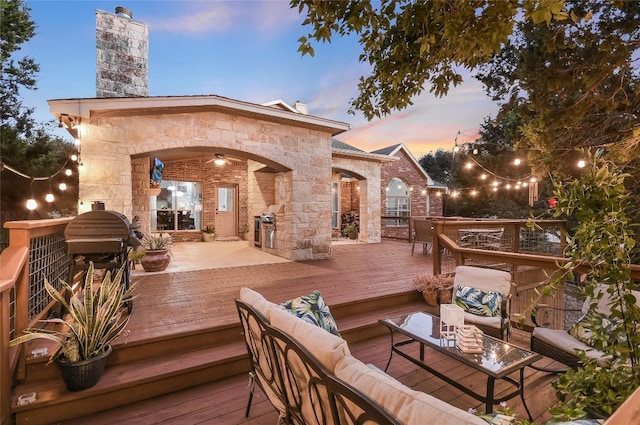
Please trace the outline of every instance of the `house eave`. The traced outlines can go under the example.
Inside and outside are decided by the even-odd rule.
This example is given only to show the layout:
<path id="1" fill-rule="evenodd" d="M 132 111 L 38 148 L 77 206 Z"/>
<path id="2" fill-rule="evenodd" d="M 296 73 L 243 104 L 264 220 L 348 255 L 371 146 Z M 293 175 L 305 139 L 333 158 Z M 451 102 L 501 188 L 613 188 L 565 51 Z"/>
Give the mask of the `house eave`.
<path id="1" fill-rule="evenodd" d="M 237 115 L 311 129 L 329 133 L 334 136 L 350 129 L 350 125 L 346 123 L 261 105 L 213 95 L 201 96 L 163 96 L 141 97 L 56 99 L 49 100 L 50 111 L 58 121 L 63 116 L 79 117 L 85 119 L 101 116 L 126 116 L 145 115 L 163 113 L 185 113 L 203 111 L 219 111 Z"/>
<path id="2" fill-rule="evenodd" d="M 350 150 L 332 148 L 332 156 L 337 157 L 362 159 L 372 161 L 376 161 L 382 163 L 397 161 L 399 159 L 390 156 L 370 153 L 362 151 L 362 152 Z"/>

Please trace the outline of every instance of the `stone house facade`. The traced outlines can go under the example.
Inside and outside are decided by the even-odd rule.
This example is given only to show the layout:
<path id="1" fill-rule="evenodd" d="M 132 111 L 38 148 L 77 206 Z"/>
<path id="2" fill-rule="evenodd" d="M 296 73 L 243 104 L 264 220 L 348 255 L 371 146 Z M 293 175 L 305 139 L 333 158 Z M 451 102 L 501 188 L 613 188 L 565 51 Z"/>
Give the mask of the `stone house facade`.
<path id="1" fill-rule="evenodd" d="M 145 232 L 169 231 L 177 241 L 200 241 L 202 228 L 214 225 L 217 235 L 237 238 L 245 227 L 264 241 L 264 229 L 258 230 L 256 219 L 266 212 L 275 212 L 276 222 L 273 246 L 255 245 L 292 261 L 330 258 L 332 237 L 341 229 L 344 213 L 350 211 L 359 218 L 359 242 L 375 243 L 381 241 L 381 207 L 386 199 L 380 182 L 387 163 L 398 160 L 384 153 L 369 153 L 335 141 L 334 136 L 349 129 L 349 124 L 308 115 L 306 105 L 298 103 L 293 107 L 280 100 L 260 105 L 212 95 L 202 96 L 147 96 L 148 29 L 145 24 L 133 20 L 131 11 L 118 7 L 115 14 L 96 12 L 96 98 L 57 99 L 49 101 L 51 112 L 78 142 L 78 155 L 84 166 L 79 171 L 79 213 L 88 211 L 94 203 L 139 219 Z M 151 180 L 151 172 L 158 162 L 163 165 L 161 181 Z M 408 183 L 418 185 L 421 175 L 406 178 Z"/>

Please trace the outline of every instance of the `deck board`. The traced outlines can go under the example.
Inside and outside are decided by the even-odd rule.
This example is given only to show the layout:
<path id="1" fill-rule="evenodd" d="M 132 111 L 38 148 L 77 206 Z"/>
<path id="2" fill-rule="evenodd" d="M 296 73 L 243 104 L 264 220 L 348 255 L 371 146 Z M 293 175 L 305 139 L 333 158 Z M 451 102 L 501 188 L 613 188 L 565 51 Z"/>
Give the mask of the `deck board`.
<path id="1" fill-rule="evenodd" d="M 432 271 L 431 255 L 417 254 L 411 257 L 411 243 L 385 240 L 381 243 L 336 246 L 332 248 L 332 259 L 306 262 L 294 262 L 147 275 L 140 286 L 129 326 L 129 341 L 157 338 L 181 332 L 195 332 L 214 326 L 237 323 L 238 319 L 234 301 L 243 285 L 260 291 L 267 299 L 279 302 L 319 289 L 329 306 L 359 301 L 363 297 L 379 297 L 415 289 L 412 280 L 416 273 Z M 261 392 L 257 390 L 249 418 L 244 417 L 248 394 L 248 376 L 242 374 L 93 415 L 89 418 L 79 418 L 61 423 L 68 425 L 125 423 L 148 424 L 185 424 L 256 425 L 276 423 L 277 414 Z M 417 390 L 425 392 L 465 410 L 472 408 L 483 411 L 484 405 L 399 356 L 393 357 L 388 373 L 403 383 Z M 526 399 L 536 423 L 545 423 L 551 418 L 547 411 L 555 401 L 555 394 L 550 384 L 555 376 L 526 368 Z M 349 344 L 352 354 L 363 361 L 384 369 L 389 358 L 390 338 L 384 335 Z M 434 352 L 433 360 L 440 370 L 446 370 L 475 388 L 484 388 L 484 376 Z M 528 333 L 515 329 L 513 342 L 528 349 Z M 508 402 L 523 419 L 526 415 L 519 397 Z"/>

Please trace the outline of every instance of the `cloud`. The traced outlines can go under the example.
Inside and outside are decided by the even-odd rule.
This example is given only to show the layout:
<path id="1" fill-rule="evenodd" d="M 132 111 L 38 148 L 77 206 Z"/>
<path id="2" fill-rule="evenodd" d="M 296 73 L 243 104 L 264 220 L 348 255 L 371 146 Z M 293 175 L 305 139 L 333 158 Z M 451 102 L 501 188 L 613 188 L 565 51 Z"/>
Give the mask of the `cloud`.
<path id="1" fill-rule="evenodd" d="M 256 1 L 183 1 L 174 3 L 178 8 L 177 12 L 168 18 L 158 18 L 151 16 L 145 19 L 151 29 L 155 31 L 164 31 L 174 33 L 207 35 L 213 33 L 220 33 L 232 30 L 235 32 L 239 29 L 249 32 L 260 33 L 262 37 L 266 34 L 278 34 L 294 24 L 301 20 L 297 10 L 290 8 L 287 1 Z"/>
<path id="2" fill-rule="evenodd" d="M 461 86 L 450 90 L 446 97 L 438 98 L 429 93 L 423 93 L 414 99 L 414 105 L 404 110 L 371 122 L 365 122 L 336 137 L 367 152 L 400 143 L 405 144 L 414 156 L 418 157 L 441 148 L 450 150 L 459 131 L 458 143 L 468 142 L 476 139 L 479 127 L 487 116 L 494 116 L 499 108 L 483 92 L 481 84 L 468 77 Z"/>

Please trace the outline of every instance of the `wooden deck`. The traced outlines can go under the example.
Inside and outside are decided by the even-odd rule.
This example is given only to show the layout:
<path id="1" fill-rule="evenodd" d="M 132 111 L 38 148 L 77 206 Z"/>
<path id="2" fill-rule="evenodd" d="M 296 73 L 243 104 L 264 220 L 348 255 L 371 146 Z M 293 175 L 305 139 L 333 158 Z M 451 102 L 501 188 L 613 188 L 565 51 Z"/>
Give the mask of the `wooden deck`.
<path id="1" fill-rule="evenodd" d="M 431 270 L 431 255 L 417 254 L 411 257 L 411 245 L 406 242 L 386 240 L 379 244 L 338 245 L 333 247 L 331 260 L 268 264 L 149 275 L 143 280 L 134 303 L 127 345 L 183 333 L 197 334 L 213 327 L 237 325 L 238 321 L 234 300 L 243 286 L 251 287 L 277 303 L 319 288 L 329 306 L 345 306 L 370 298 L 383 298 L 390 295 L 415 291 L 411 280 L 415 274 Z M 255 397 L 249 418 L 244 417 L 248 393 L 248 376 L 243 373 L 233 376 L 96 414 L 58 423 L 70 425 L 87 423 L 96 424 L 129 423 L 148 424 L 275 424 L 278 416 L 262 394 Z M 392 360 L 388 373 L 410 387 L 433 395 L 462 409 L 484 409 L 482 404 L 398 356 Z M 546 423 L 550 418 L 548 410 L 555 401 L 555 394 L 550 384 L 555 376 L 528 368 L 526 372 L 525 398 L 536 423 Z M 347 337 L 353 356 L 384 369 L 389 355 L 389 335 L 377 333 L 370 338 L 351 341 Z M 470 387 L 483 388 L 483 376 L 443 356 L 433 353 L 429 359 Z M 340 329 L 360 319 L 346 317 L 344 307 L 336 318 Z M 513 342 L 528 349 L 528 333 L 516 330 Z M 516 398 L 508 402 L 524 419 L 526 414 L 520 399 Z M 428 307 L 409 303 L 406 308 L 415 309 Z"/>

